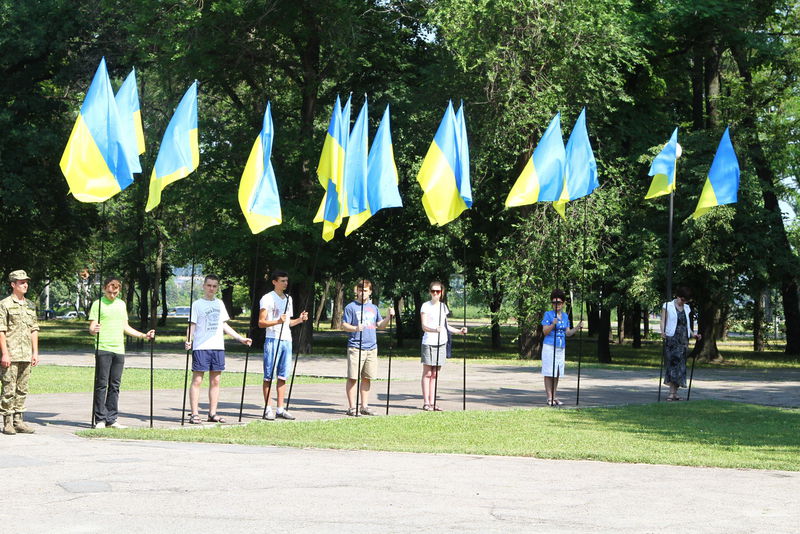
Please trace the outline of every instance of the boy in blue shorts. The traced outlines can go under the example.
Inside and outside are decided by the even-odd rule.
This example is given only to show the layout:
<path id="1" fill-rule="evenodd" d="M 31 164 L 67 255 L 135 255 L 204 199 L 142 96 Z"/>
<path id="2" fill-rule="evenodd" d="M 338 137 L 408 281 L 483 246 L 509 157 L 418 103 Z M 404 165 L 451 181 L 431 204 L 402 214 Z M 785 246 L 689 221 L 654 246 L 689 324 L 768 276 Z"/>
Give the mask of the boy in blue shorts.
<path id="1" fill-rule="evenodd" d="M 199 394 L 205 371 L 209 372 L 209 401 L 208 422 L 225 423 L 224 419 L 217 414 L 221 372 L 225 369 L 224 335 L 226 333 L 249 347 L 253 340 L 237 334 L 227 323 L 229 316 L 223 302 L 215 296 L 219 286 L 219 277 L 211 274 L 204 278 L 203 288 L 204 296 L 193 303 L 186 345 L 186 350 L 192 349 L 192 370 L 193 376 L 189 393 L 191 409 L 189 424 L 200 424 L 199 407 Z"/>
<path id="2" fill-rule="evenodd" d="M 267 420 L 275 420 L 276 416 L 290 421 L 296 419 L 284 407 L 285 390 L 286 380 L 292 357 L 292 344 L 291 327 L 308 320 L 308 315 L 305 310 L 295 319 L 291 319 L 293 312 L 292 298 L 285 293 L 288 286 L 288 274 L 284 271 L 275 271 L 270 275 L 274 290 L 264 295 L 261 299 L 258 326 L 266 329 L 266 336 L 264 346 L 264 376 L 263 391 L 265 403 L 267 407 L 264 417 Z M 274 413 L 270 404 L 270 396 L 273 368 L 277 377 L 277 409 Z"/>

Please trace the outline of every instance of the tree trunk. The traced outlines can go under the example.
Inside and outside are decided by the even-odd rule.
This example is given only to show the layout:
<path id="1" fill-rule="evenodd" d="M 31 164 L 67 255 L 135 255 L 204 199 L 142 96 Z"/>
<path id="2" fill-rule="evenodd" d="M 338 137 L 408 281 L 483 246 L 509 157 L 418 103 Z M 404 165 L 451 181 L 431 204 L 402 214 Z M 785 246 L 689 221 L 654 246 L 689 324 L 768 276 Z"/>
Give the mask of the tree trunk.
<path id="1" fill-rule="evenodd" d="M 643 325 L 643 334 L 645 338 L 649 337 L 650 331 L 650 317 L 649 310 L 645 309 L 641 313 Z"/>
<path id="2" fill-rule="evenodd" d="M 258 349 L 263 349 L 266 335 L 265 329 L 258 327 L 258 320 L 260 312 L 260 300 L 270 289 L 270 282 L 259 271 L 253 283 L 253 288 L 250 317 L 249 332 L 249 337 L 253 340 L 252 347 Z"/>
<path id="3" fill-rule="evenodd" d="M 591 302 L 587 302 L 587 329 L 588 327 L 587 335 L 591 337 L 598 334 L 600 318 L 599 309 L 596 304 Z"/>
<path id="4" fill-rule="evenodd" d="M 701 307 L 696 327 L 696 331 L 702 335 L 701 339 L 697 342 L 694 350 L 697 360 L 702 362 L 717 361 L 722 359 L 717 346 L 717 342 L 720 312 L 718 307 L 712 304 L 707 304 Z"/>
<path id="5" fill-rule="evenodd" d="M 704 69 L 705 102 L 706 110 L 706 127 L 710 129 L 717 128 L 719 121 L 719 107 L 717 101 L 720 94 L 720 58 L 719 47 L 712 45 L 707 49 L 706 53 Z"/>
<path id="6" fill-rule="evenodd" d="M 541 354 L 543 343 L 543 334 L 541 324 L 531 325 L 519 324 L 519 355 L 521 359 L 541 359 Z"/>
<path id="7" fill-rule="evenodd" d="M 233 285 L 226 284 L 223 288 L 221 292 L 221 300 L 226 309 L 228 314 L 231 318 L 235 317 L 233 306 Z"/>
<path id="8" fill-rule="evenodd" d="M 404 347 L 404 338 L 405 324 L 402 317 L 404 305 L 404 300 L 402 296 L 397 296 L 393 298 L 393 305 L 396 312 L 395 319 L 395 347 Z"/>
<path id="9" fill-rule="evenodd" d="M 490 299 L 489 300 L 489 307 L 491 314 L 491 343 L 492 349 L 499 350 L 502 345 L 500 333 L 500 327 L 498 315 L 502 302 L 502 292 L 500 292 L 496 273 L 493 273 L 490 278 L 492 290 Z"/>
<path id="10" fill-rule="evenodd" d="M 694 130 L 699 130 L 703 129 L 704 123 L 704 76 L 703 70 L 704 66 L 703 47 L 700 43 L 697 43 L 693 46 L 692 55 L 691 81 L 692 85 L 692 126 Z"/>
<path id="11" fill-rule="evenodd" d="M 161 307 L 162 311 L 161 316 L 158 322 L 158 326 L 165 326 L 166 324 L 168 312 L 167 297 L 167 293 L 166 284 L 168 276 L 168 270 L 166 265 L 162 265 L 161 276 L 160 288 L 161 292 Z"/>
<path id="12" fill-rule="evenodd" d="M 641 325 L 640 321 L 642 314 L 641 304 L 638 302 L 634 303 L 632 313 L 628 315 L 631 319 L 632 327 L 633 348 L 640 349 L 642 345 Z"/>
<path id="13" fill-rule="evenodd" d="M 342 326 L 342 321 L 344 302 L 344 284 L 339 280 L 335 280 L 335 292 L 334 301 L 331 319 L 331 330 L 341 330 Z"/>
<path id="14" fill-rule="evenodd" d="M 160 298 L 158 289 L 159 290 L 161 283 L 161 279 L 164 251 L 164 245 L 162 236 L 159 233 L 158 240 L 156 258 L 154 268 L 154 279 L 152 287 L 150 309 L 153 311 L 149 321 L 149 329 L 155 329 L 157 324 L 157 311 Z"/>
<path id="15" fill-rule="evenodd" d="M 612 358 L 609 341 L 611 333 L 611 309 L 604 307 L 599 311 L 598 329 L 597 334 L 598 338 L 597 345 L 597 351 L 598 361 L 601 363 L 612 363 Z"/>
<path id="16" fill-rule="evenodd" d="M 624 323 L 625 311 L 622 306 L 617 306 L 617 313 L 618 317 L 617 322 L 617 330 L 616 335 L 617 339 L 616 343 L 620 345 L 623 344 L 625 338 L 624 331 Z"/>
<path id="17" fill-rule="evenodd" d="M 764 329 L 763 330 L 764 320 L 764 304 L 767 297 L 767 292 L 763 290 L 757 292 L 756 298 L 754 300 L 754 308 L 752 328 L 753 334 L 753 350 L 757 352 L 763 352 L 765 348 Z"/>
<path id="18" fill-rule="evenodd" d="M 302 281 L 293 285 L 290 290 L 293 302 L 293 306 L 294 318 L 297 318 L 303 312 L 310 312 L 307 308 L 309 303 L 313 301 L 313 282 Z M 313 341 L 313 322 L 308 320 L 299 324 L 292 329 L 293 342 L 294 346 L 293 349 L 296 354 L 310 354 L 312 349 Z"/>
<path id="19" fill-rule="evenodd" d="M 314 319 L 315 329 L 318 329 L 323 314 L 325 309 L 326 305 L 327 296 L 330 290 L 331 283 L 331 279 L 329 278 L 325 280 L 325 285 L 320 298 L 320 302 L 316 311 Z"/>
<path id="20" fill-rule="evenodd" d="M 423 300 L 419 292 L 417 291 L 412 292 L 414 303 L 414 311 L 412 325 L 413 330 L 412 337 L 421 339 L 423 333 L 421 323 L 421 315 L 420 313 Z"/>

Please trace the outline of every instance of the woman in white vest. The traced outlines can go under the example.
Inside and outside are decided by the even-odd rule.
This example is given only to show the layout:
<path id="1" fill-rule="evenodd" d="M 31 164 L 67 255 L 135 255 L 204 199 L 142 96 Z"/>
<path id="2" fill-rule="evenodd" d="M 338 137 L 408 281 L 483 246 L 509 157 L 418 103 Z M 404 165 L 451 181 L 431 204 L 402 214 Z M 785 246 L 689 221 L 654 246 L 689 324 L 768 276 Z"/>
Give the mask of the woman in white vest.
<path id="1" fill-rule="evenodd" d="M 675 292 L 676 297 L 663 305 L 661 317 L 661 334 L 665 344 L 665 373 L 664 383 L 670 387 L 670 393 L 666 401 L 679 401 L 678 387 L 686 387 L 686 363 L 689 338 L 700 339 L 701 335 L 691 331 L 690 308 L 688 304 L 691 294 L 687 287 L 679 287 Z"/>

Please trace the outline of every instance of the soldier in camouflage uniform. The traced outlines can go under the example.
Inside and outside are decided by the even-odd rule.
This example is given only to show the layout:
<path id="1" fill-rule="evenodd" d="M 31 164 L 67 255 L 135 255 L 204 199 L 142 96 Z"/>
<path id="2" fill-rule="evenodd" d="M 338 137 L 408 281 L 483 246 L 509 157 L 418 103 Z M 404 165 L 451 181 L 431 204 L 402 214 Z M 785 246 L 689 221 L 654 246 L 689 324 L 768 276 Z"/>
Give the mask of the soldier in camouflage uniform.
<path id="1" fill-rule="evenodd" d="M 23 422 L 23 416 L 31 368 L 38 364 L 38 324 L 35 304 L 24 297 L 28 290 L 29 278 L 25 271 L 17 270 L 8 275 L 13 294 L 0 301 L 0 349 L 2 356 L 0 363 L 2 378 L 2 396 L 0 400 L 0 414 L 4 419 L 3 433 L 11 435 L 19 433 L 34 433 L 33 429 Z"/>

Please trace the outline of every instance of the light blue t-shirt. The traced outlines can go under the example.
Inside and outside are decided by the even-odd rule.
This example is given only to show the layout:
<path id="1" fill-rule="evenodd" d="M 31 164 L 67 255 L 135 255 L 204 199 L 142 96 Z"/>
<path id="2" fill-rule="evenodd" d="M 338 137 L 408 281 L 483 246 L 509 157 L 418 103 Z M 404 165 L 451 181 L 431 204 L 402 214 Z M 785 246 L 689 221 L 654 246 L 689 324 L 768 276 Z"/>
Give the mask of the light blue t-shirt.
<path id="1" fill-rule="evenodd" d="M 363 318 L 361 317 L 362 303 L 353 301 L 345 307 L 343 314 L 343 322 L 353 326 L 357 326 L 362 323 L 368 327 L 360 332 L 350 332 L 348 338 L 348 346 L 358 348 L 361 339 L 361 350 L 372 350 L 377 347 L 376 326 L 382 319 L 377 306 L 369 302 L 363 304 Z"/>
<path id="2" fill-rule="evenodd" d="M 566 312 L 562 311 L 558 322 L 555 329 L 550 332 L 544 339 L 543 343 L 552 346 L 555 339 L 555 344 L 557 348 L 564 348 L 565 346 L 566 330 L 570 328 L 569 318 Z M 547 309 L 541 322 L 542 326 L 547 326 L 552 324 L 555 317 L 555 311 Z"/>

